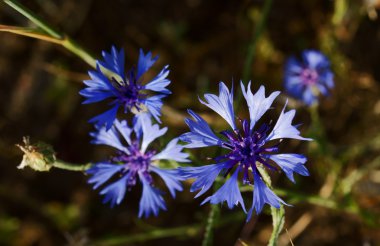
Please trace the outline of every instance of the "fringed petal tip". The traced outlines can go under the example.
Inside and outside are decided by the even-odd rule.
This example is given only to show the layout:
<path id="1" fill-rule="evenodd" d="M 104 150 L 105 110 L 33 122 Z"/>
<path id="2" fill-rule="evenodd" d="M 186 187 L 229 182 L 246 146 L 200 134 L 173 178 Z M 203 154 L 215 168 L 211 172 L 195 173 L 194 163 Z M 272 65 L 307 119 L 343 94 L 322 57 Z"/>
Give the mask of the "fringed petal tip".
<path id="1" fill-rule="evenodd" d="M 143 217 L 147 218 L 148 217 L 152 214 L 155 216 L 157 216 L 160 210 L 167 210 L 165 203 L 165 202 L 162 196 L 162 192 L 155 188 L 150 185 L 144 177 L 143 174 L 139 174 L 139 176 L 143 186 L 143 190 L 139 206 L 139 212 L 138 216 L 139 218 Z"/>
<path id="2" fill-rule="evenodd" d="M 192 116 L 193 120 L 188 118 L 185 119 L 185 123 L 189 126 L 190 132 L 181 135 L 179 140 L 190 143 L 184 147 L 189 148 L 193 148 L 218 145 L 222 140 L 217 137 L 208 124 L 203 118 L 191 110 L 188 110 L 188 113 Z"/>
<path id="3" fill-rule="evenodd" d="M 240 204 L 244 212 L 247 213 L 245 206 L 239 187 L 237 177 L 238 179 L 239 168 L 236 169 L 234 173 L 225 183 L 222 187 L 211 196 L 205 199 L 202 203 L 203 204 L 207 203 L 205 202 L 209 202 L 212 204 L 221 204 L 225 201 L 226 201 L 229 209 L 231 209 L 235 206 L 239 206 L 237 205 Z"/>
<path id="4" fill-rule="evenodd" d="M 254 211 L 257 213 L 255 214 L 260 214 L 265 204 L 269 204 L 271 206 L 276 208 L 280 208 L 281 204 L 290 206 L 286 203 L 280 198 L 265 184 L 257 170 L 254 170 L 253 176 L 254 176 L 253 202 L 249 211 L 248 212 L 247 218 L 246 222 L 250 220 Z"/>
<path id="5" fill-rule="evenodd" d="M 200 102 L 208 107 L 213 110 L 226 120 L 228 123 L 232 128 L 232 129 L 236 129 L 235 118 L 234 110 L 233 105 L 233 96 L 232 91 L 230 92 L 226 85 L 222 82 L 220 82 L 219 85 L 219 94 L 218 96 L 213 94 L 206 94 L 204 95 L 205 101 L 204 101 L 199 98 Z"/>
<path id="6" fill-rule="evenodd" d="M 100 194 L 105 196 L 104 197 L 103 202 L 104 204 L 109 203 L 112 209 L 115 205 L 119 205 L 122 201 L 124 199 L 127 187 L 127 183 L 128 175 L 126 175 L 123 177 L 115 182 L 110 184 L 100 191 Z"/>
<path id="7" fill-rule="evenodd" d="M 115 105 L 115 106 L 101 114 L 97 116 L 96 116 L 89 120 L 89 123 L 91 123 L 97 126 L 105 126 L 108 131 L 111 127 L 112 127 L 113 123 L 116 118 L 117 110 L 118 112 L 119 105 Z"/>
<path id="8" fill-rule="evenodd" d="M 224 169 L 224 167 L 223 163 L 218 163 L 220 164 L 213 164 L 204 166 L 196 167 L 183 167 L 179 168 L 179 174 L 185 179 L 195 179 L 190 189 L 191 192 L 194 192 L 200 190 L 198 194 L 196 194 L 195 198 L 196 198 L 202 195 L 210 189 L 220 172 Z"/>

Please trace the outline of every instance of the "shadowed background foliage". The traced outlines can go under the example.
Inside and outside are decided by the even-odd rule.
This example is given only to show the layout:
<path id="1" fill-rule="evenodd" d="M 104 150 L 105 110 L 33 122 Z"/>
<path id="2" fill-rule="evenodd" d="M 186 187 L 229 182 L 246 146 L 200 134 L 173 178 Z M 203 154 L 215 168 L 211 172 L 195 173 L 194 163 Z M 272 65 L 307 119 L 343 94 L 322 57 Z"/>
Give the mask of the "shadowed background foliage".
<path id="1" fill-rule="evenodd" d="M 163 113 L 163 123 L 169 126 L 171 138 L 187 131 L 183 119 L 188 107 L 200 112 L 221 130 L 225 123 L 198 103 L 196 97 L 208 91 L 215 92 L 219 81 L 236 84 L 242 78 L 250 45 L 255 42 L 253 61 L 247 72 L 255 90 L 263 83 L 268 90 L 282 90 L 283 63 L 288 56 L 311 48 L 321 50 L 331 59 L 336 85 L 329 98 L 322 99 L 318 112 L 319 120 L 318 125 L 306 107 L 291 99 L 289 105 L 297 108 L 297 122 L 302 122 L 301 130 L 318 141 L 310 144 L 292 143 L 284 148 L 306 153 L 309 157 L 307 166 L 311 171 L 311 177 L 297 177 L 297 184 L 293 185 L 282 175 L 273 175 L 274 186 L 296 193 L 286 200 L 295 206 L 286 208 L 286 227 L 289 232 L 281 235 L 279 245 L 288 245 L 291 239 L 296 245 L 379 245 L 380 181 L 379 161 L 380 145 L 380 69 L 380 20 L 377 0 L 357 1 L 344 0 L 328 1 L 273 1 L 262 32 L 255 32 L 262 17 L 264 1 L 202 1 L 198 0 L 176 1 L 156 1 L 37 0 L 21 2 L 48 22 L 70 36 L 99 58 L 101 50 L 108 50 L 112 44 L 125 49 L 128 68 L 135 63 L 140 47 L 160 56 L 155 72 L 164 65 L 169 63 L 172 95 L 164 100 L 168 106 Z M 90 145 L 88 132 L 93 129 L 86 121 L 98 112 L 101 105 L 81 105 L 82 99 L 78 93 L 90 67 L 65 49 L 49 43 L 6 33 L 0 33 L 0 245 L 155 245 L 162 243 L 169 245 L 200 245 L 209 206 L 198 207 L 200 200 L 194 200 L 186 187 L 176 200 L 168 200 L 168 211 L 160 213 L 159 217 L 139 220 L 137 216 L 139 190 L 133 190 L 119 207 L 111 209 L 101 203 L 101 198 L 91 189 L 82 173 L 53 169 L 48 173 L 38 173 L 29 169 L 19 170 L 15 167 L 21 162 L 22 154 L 16 146 L 26 134 L 33 140 L 43 141 L 52 145 L 59 159 L 74 163 L 85 163 L 104 159 L 110 149 Z M 216 223 L 214 245 L 264 245 L 268 241 L 272 228 L 269 210 L 245 225 L 244 214 L 238 209 L 231 211 L 223 207 Z M 0 24 L 29 26 L 33 24 L 1 1 L 0 8 Z M 278 114 L 285 97 L 277 101 L 274 114 Z M 206 164 L 208 153 L 199 153 L 198 159 Z"/>

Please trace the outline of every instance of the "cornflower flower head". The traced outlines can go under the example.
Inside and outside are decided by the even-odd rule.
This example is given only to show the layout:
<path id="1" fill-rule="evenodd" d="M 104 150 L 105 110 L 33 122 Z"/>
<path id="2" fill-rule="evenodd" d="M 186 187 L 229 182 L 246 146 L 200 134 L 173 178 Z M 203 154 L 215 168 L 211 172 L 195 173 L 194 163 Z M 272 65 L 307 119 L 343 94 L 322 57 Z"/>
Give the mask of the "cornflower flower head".
<path id="1" fill-rule="evenodd" d="M 299 61 L 296 57 L 290 57 L 287 61 L 285 66 L 284 81 L 284 86 L 288 94 L 302 101 L 309 106 L 317 102 L 320 94 L 326 96 L 330 95 L 328 90 L 334 87 L 333 74 L 330 67 L 330 63 L 326 56 L 325 56 L 320 52 L 312 50 L 304 50 Z"/>
<path id="2" fill-rule="evenodd" d="M 246 213 L 245 205 L 239 187 L 239 173 L 245 185 L 253 186 L 253 202 L 247 217 L 247 221 L 250 219 L 254 210 L 259 214 L 266 203 L 279 209 L 281 203 L 285 204 L 265 183 L 258 167 L 259 165 L 271 170 L 277 170 L 275 164 L 280 167 L 291 181 L 295 182 L 293 175 L 294 172 L 304 176 L 309 176 L 308 171 L 304 165 L 306 161 L 306 157 L 300 154 L 288 153 L 283 154 L 279 153 L 279 148 L 283 139 L 311 140 L 300 136 L 297 126 L 291 125 L 295 114 L 295 110 L 285 111 L 286 104 L 274 126 L 269 123 L 256 124 L 260 119 L 270 108 L 273 102 L 280 92 L 274 92 L 266 98 L 264 85 L 254 95 L 251 91 L 249 82 L 247 90 L 241 82 L 241 88 L 249 109 L 249 120 L 243 119 L 237 125 L 233 104 L 233 92 L 228 89 L 222 81 L 219 85 L 219 95 L 209 94 L 204 95 L 205 101 L 200 100 L 200 102 L 213 110 L 225 119 L 232 129 L 222 131 L 217 136 L 204 119 L 192 111 L 188 111 L 193 119 L 185 119 L 186 124 L 190 127 L 190 131 L 180 136 L 181 140 L 188 143 L 185 147 L 190 148 L 217 146 L 225 149 L 227 153 L 213 158 L 214 164 L 197 167 L 184 167 L 179 170 L 186 179 L 195 179 L 190 191 L 200 190 L 196 197 L 200 196 L 210 189 L 218 175 L 230 176 L 222 186 L 213 194 L 205 199 L 202 204 L 208 202 L 215 204 L 226 202 L 230 209 L 239 204 Z"/>
<path id="3" fill-rule="evenodd" d="M 156 121 L 160 123 L 160 119 L 162 103 L 162 98 L 171 93 L 166 87 L 171 83 L 167 78 L 169 72 L 167 64 L 149 83 L 142 84 L 144 75 L 157 60 L 159 57 L 152 57 L 151 51 L 145 54 L 141 48 L 140 51 L 137 66 L 126 72 L 124 68 L 125 64 L 125 58 L 123 49 L 118 50 L 113 46 L 110 53 L 102 51 L 103 60 L 98 60 L 96 64 L 96 70 L 89 71 L 90 80 L 85 80 L 84 83 L 87 87 L 80 91 L 80 94 L 87 99 L 82 103 L 86 104 L 99 102 L 108 99 L 110 103 L 111 108 L 98 116 L 92 118 L 89 122 L 97 124 L 101 126 L 106 125 L 107 129 L 110 129 L 116 117 L 119 108 L 123 108 L 124 113 L 130 112 L 135 113 L 135 121 L 143 114 L 148 114 L 154 117 Z M 151 96 L 148 92 L 151 91 L 159 93 Z"/>
<path id="4" fill-rule="evenodd" d="M 85 172 L 91 176 L 88 181 L 96 189 L 102 186 L 100 194 L 104 196 L 103 203 L 110 203 L 111 207 L 120 204 L 124 198 L 127 190 L 129 190 L 138 183 L 141 183 L 143 188 L 139 206 L 139 217 L 143 216 L 148 217 L 152 214 L 157 216 L 160 209 L 166 210 L 165 202 L 162 196 L 163 192 L 154 186 L 154 175 L 158 176 L 163 180 L 174 199 L 176 191 L 181 191 L 182 187 L 180 181 L 184 179 L 178 174 L 178 169 L 163 169 L 158 167 L 157 164 L 160 160 L 173 160 L 179 162 L 188 162 L 188 154 L 182 152 L 183 146 L 177 144 L 178 139 L 176 138 L 169 142 L 165 149 L 159 152 L 155 150 L 149 150 L 148 147 L 155 139 L 160 137 L 166 133 L 167 127 L 160 129 L 158 125 L 152 123 L 149 117 L 145 117 L 141 122 L 142 124 L 137 127 L 131 128 L 127 125 L 126 121 L 115 120 L 113 126 L 108 130 L 104 127 L 97 127 L 99 130 L 90 134 L 93 138 L 92 144 L 101 144 L 111 146 L 117 150 L 116 155 L 106 161 L 96 163 Z"/>

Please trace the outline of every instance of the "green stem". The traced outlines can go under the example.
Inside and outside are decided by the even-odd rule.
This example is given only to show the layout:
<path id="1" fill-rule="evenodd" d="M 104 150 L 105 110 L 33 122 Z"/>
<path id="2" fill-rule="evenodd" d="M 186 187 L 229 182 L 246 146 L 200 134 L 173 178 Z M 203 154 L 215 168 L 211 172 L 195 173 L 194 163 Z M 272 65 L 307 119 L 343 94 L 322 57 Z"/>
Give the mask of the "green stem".
<path id="1" fill-rule="evenodd" d="M 5 3 L 23 15 L 28 19 L 31 21 L 50 35 L 55 38 L 60 39 L 63 37 L 60 33 L 50 26 L 31 11 L 17 1 L 15 0 L 4 0 Z"/>
<path id="2" fill-rule="evenodd" d="M 268 246 L 276 246 L 277 244 L 278 238 L 283 228 L 285 220 L 285 212 L 284 207 L 282 204 L 279 209 L 277 209 L 273 207 L 271 207 L 271 211 L 273 222 L 273 230 L 269 241 Z"/>
<path id="3" fill-rule="evenodd" d="M 318 103 L 316 103 L 312 105 L 309 109 L 310 114 L 311 116 L 312 124 L 317 125 L 319 126 L 320 124 L 320 120 L 318 110 Z"/>
<path id="4" fill-rule="evenodd" d="M 58 32 L 54 28 L 44 21 L 30 10 L 15 0 L 4 0 L 4 2 L 24 16 L 32 22 L 39 27 L 49 35 L 53 38 L 50 40 L 43 38 L 42 39 L 56 44 L 59 44 L 80 58 L 92 67 L 95 68 L 96 66 L 96 59 L 91 54 L 65 34 Z M 37 36 L 33 36 L 27 35 L 20 33 L 17 34 L 28 36 L 39 39 L 41 39 Z"/>
<path id="5" fill-rule="evenodd" d="M 92 164 L 81 164 L 77 165 L 69 163 L 63 161 L 57 160 L 52 165 L 53 167 L 66 170 L 73 171 L 84 171 L 88 169 L 91 165 Z"/>
<path id="6" fill-rule="evenodd" d="M 96 68 L 96 59 L 87 51 L 73 40 L 67 36 L 66 36 L 62 43 L 63 48 L 64 47 L 80 58 L 92 67 L 95 68 Z"/>
<path id="7" fill-rule="evenodd" d="M 213 204 L 212 203 L 211 208 L 207 221 L 207 224 L 204 236 L 202 243 L 202 246 L 208 246 L 212 245 L 213 241 L 213 228 L 215 223 L 215 219 L 217 214 L 219 210 L 219 208 L 217 204 Z"/>
<path id="8" fill-rule="evenodd" d="M 271 207 L 271 212 L 273 225 L 273 229 L 271 235 L 268 245 L 269 246 L 276 246 L 277 244 L 278 238 L 283 228 L 285 221 L 285 213 L 284 206 L 281 204 L 279 209 L 275 208 L 276 207 Z M 260 164 L 261 165 L 257 165 L 259 171 L 264 181 L 268 186 L 271 190 L 272 188 L 271 181 L 270 177 L 264 167 Z"/>

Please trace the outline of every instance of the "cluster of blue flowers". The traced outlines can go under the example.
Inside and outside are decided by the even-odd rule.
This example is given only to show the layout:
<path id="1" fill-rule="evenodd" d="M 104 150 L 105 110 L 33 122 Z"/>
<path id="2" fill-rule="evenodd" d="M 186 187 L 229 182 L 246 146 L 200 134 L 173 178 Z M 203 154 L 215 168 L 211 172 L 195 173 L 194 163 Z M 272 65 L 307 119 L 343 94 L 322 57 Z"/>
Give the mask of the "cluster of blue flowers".
<path id="1" fill-rule="evenodd" d="M 155 175 L 162 179 L 174 199 L 176 191 L 182 191 L 181 180 L 194 179 L 190 191 L 200 191 L 195 197 L 201 196 L 209 190 L 219 175 L 229 178 L 215 193 L 207 197 L 202 203 L 222 204 L 226 201 L 229 208 L 240 205 L 247 216 L 247 222 L 251 217 L 253 212 L 260 213 L 266 203 L 277 208 L 286 203 L 273 192 L 265 182 L 261 172 L 262 168 L 276 171 L 279 167 L 292 182 L 296 182 L 292 174 L 297 173 L 306 177 L 310 174 L 305 166 L 307 158 L 301 154 L 289 153 L 280 153 L 280 147 L 284 139 L 311 140 L 302 136 L 294 123 L 295 110 L 285 111 L 286 103 L 275 124 L 263 122 L 262 117 L 271 107 L 280 92 L 273 92 L 267 97 L 263 86 L 254 94 L 251 90 L 251 82 L 246 89 L 241 81 L 241 89 L 248 107 L 249 119 L 239 119 L 235 114 L 233 103 L 233 92 L 221 81 L 219 85 L 219 95 L 206 94 L 200 102 L 220 115 L 231 128 L 216 134 L 202 117 L 191 110 L 187 110 L 192 118 L 184 120 L 191 130 L 172 140 L 160 151 L 148 147 L 152 142 L 166 133 L 167 127 L 161 128 L 152 122 L 161 123 L 160 118 L 163 98 L 171 93 L 166 87 L 170 84 L 168 66 L 166 66 L 149 82 L 143 83 L 143 76 L 157 60 L 150 52 L 146 54 L 140 50 L 137 66 L 126 72 L 124 52 L 113 47 L 110 53 L 103 52 L 103 60 L 97 61 L 96 71 L 89 71 L 90 80 L 83 81 L 87 87 L 79 93 L 87 99 L 83 103 L 92 103 L 108 100 L 111 108 L 90 120 L 94 125 L 96 130 L 90 134 L 93 138 L 92 143 L 111 146 L 116 150 L 115 154 L 106 161 L 95 163 L 86 172 L 90 177 L 88 181 L 96 189 L 100 188 L 100 194 L 104 196 L 103 203 L 109 203 L 111 207 L 120 204 L 128 191 L 139 182 L 142 186 L 142 193 L 139 206 L 139 217 L 153 215 L 157 216 L 160 210 L 166 210 L 163 192 L 156 186 Z M 285 86 L 291 95 L 303 99 L 306 104 L 310 105 L 315 102 L 318 95 L 317 90 L 322 94 L 327 94 L 327 89 L 333 87 L 332 76 L 326 57 L 315 51 L 308 51 L 303 54 L 303 62 L 291 58 L 288 62 L 286 68 Z M 181 167 L 174 169 L 160 168 L 160 161 L 167 160 L 178 162 L 189 162 L 188 154 L 183 152 L 184 148 L 200 148 L 217 146 L 224 150 L 223 154 L 212 158 L 213 164 L 198 166 Z M 239 188 L 239 178 L 244 185 L 253 186 L 253 200 L 248 213 Z M 118 113 L 120 107 L 124 113 L 134 114 L 131 127 L 126 120 L 119 120 Z M 184 144 L 178 144 L 180 139 Z"/>
<path id="2" fill-rule="evenodd" d="M 142 77 L 157 60 L 158 56 L 153 58 L 150 52 L 146 54 L 141 50 L 139 56 L 137 67 L 125 72 L 124 67 L 125 59 L 123 50 L 118 51 L 114 46 L 110 53 L 103 52 L 104 61 L 97 61 L 97 70 L 89 72 L 91 79 L 83 82 L 88 86 L 79 93 L 87 99 L 83 103 L 92 103 L 110 99 L 111 109 L 91 119 L 89 123 L 95 123 L 96 132 L 90 133 L 93 138 L 92 143 L 111 146 L 117 150 L 116 155 L 106 161 L 95 163 L 87 172 L 91 177 L 89 181 L 95 189 L 103 187 L 99 194 L 104 195 L 104 203 L 110 202 L 111 207 L 121 203 L 127 191 L 140 182 L 143 188 L 139 209 L 139 217 L 143 216 L 147 217 L 152 214 L 157 216 L 160 209 L 166 210 L 165 203 L 162 196 L 163 192 L 154 186 L 154 180 L 152 174 L 157 175 L 164 181 L 172 196 L 175 197 L 175 192 L 183 190 L 180 181 L 184 180 L 176 169 L 170 170 L 159 168 L 158 164 L 160 160 L 171 160 L 179 162 L 188 162 L 188 154 L 182 152 L 183 146 L 178 144 L 178 139 L 173 139 L 162 151 L 148 150 L 148 146 L 156 139 L 166 133 L 167 128 L 160 129 L 158 125 L 151 121 L 152 116 L 158 123 L 162 104 L 162 98 L 171 93 L 166 87 L 171 83 L 167 78 L 169 73 L 168 66 L 164 67 L 159 74 L 146 84 L 142 84 Z M 124 120 L 120 121 L 116 118 L 119 107 L 124 107 L 124 113 L 131 112 L 135 114 L 132 127 Z M 149 91 L 157 92 L 158 95 L 149 95 Z"/>

